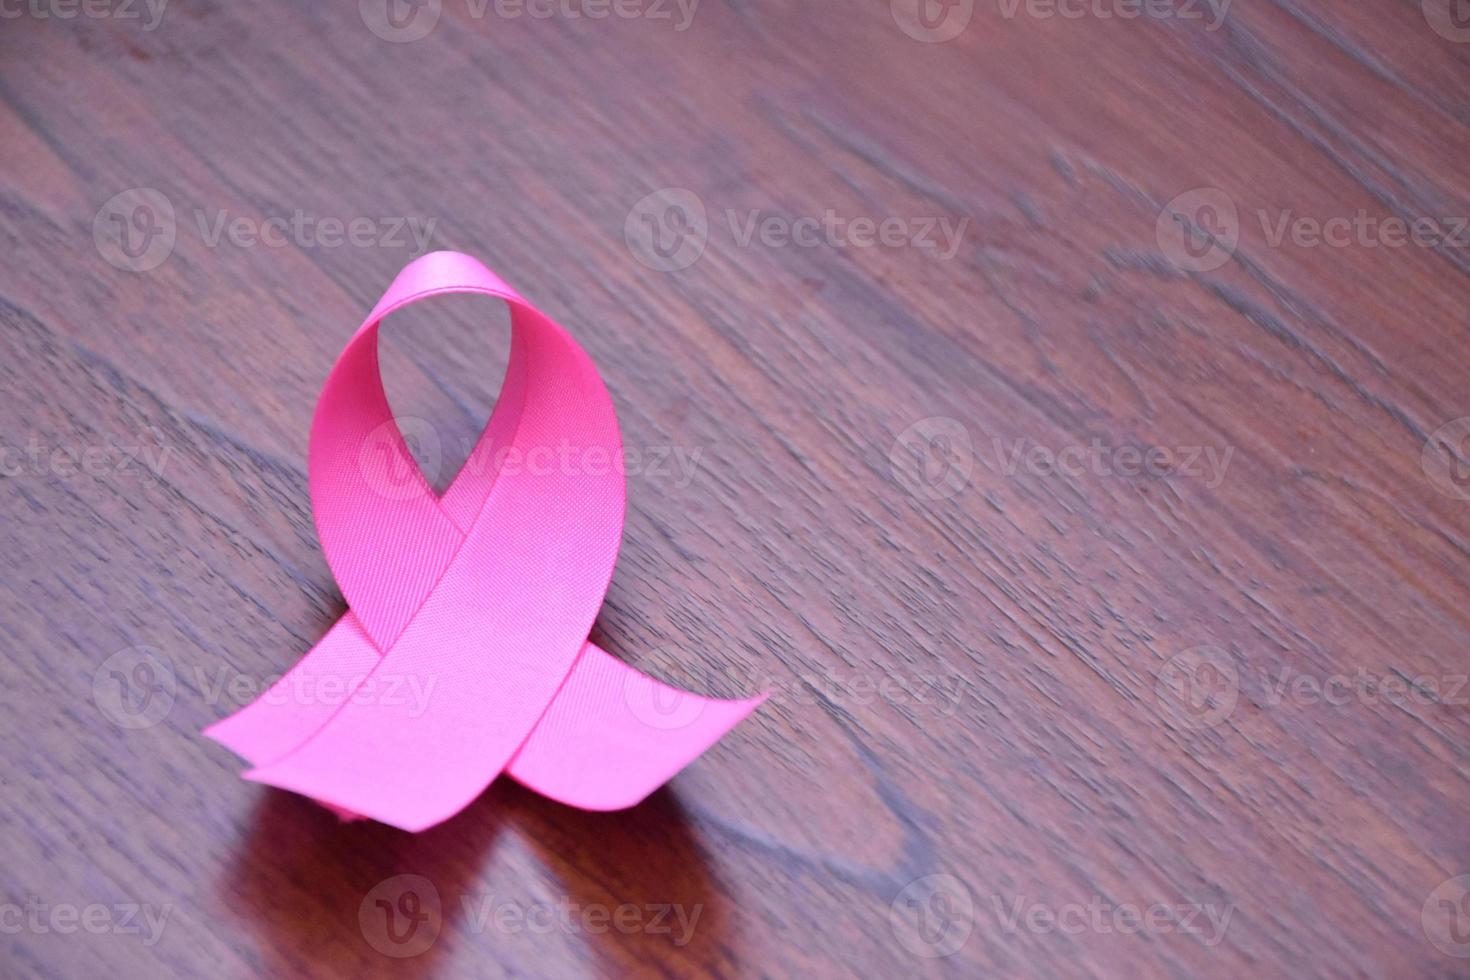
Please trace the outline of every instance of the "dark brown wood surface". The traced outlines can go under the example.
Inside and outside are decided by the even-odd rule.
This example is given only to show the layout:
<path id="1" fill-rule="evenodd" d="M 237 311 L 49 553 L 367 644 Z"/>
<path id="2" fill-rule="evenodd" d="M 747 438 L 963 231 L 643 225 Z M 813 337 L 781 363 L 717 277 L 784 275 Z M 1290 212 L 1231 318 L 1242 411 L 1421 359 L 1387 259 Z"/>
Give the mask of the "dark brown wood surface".
<path id="1" fill-rule="evenodd" d="M 1470 26 L 1460 0 L 1251 0 L 1133 4 L 1123 0 L 860 4 L 559 0 L 555 3 L 258 3 L 29 0 L 0 6 L 0 737 L 0 976 L 503 976 L 1470 976 L 1470 685 L 1470 386 Z M 622 559 L 594 637 L 627 662 L 705 693 L 775 692 L 769 704 L 643 806 L 617 814 L 581 814 L 501 779 L 464 814 L 420 836 L 336 819 L 307 800 L 240 781 L 241 760 L 197 734 L 299 658 L 345 609 L 311 525 L 305 468 L 307 426 L 320 384 L 345 339 L 400 266 L 427 247 L 475 253 L 575 334 L 602 368 L 635 461 Z M 396 410 L 422 420 L 424 462 L 443 487 L 494 403 L 507 342 L 502 309 L 449 300 L 395 317 L 385 333 L 385 371 Z M 382 909 L 425 910 L 409 949 Z"/>

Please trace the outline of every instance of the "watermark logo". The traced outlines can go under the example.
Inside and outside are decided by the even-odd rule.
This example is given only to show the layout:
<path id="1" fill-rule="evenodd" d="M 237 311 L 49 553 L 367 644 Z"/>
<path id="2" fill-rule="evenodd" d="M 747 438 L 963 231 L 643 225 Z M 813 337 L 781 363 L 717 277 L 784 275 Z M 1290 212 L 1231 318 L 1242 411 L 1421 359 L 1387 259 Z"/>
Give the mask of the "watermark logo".
<path id="1" fill-rule="evenodd" d="M 707 213 L 702 199 L 692 191 L 684 188 L 662 188 L 645 196 L 635 203 L 625 219 L 624 239 L 633 256 L 644 265 L 661 272 L 673 272 L 689 267 L 703 255 L 708 241 L 709 230 Z"/>
<path id="2" fill-rule="evenodd" d="M 150 647 L 139 646 L 120 651 L 107 658 L 94 672 L 92 690 L 94 703 L 101 713 L 121 729 L 140 730 L 156 725 L 165 719 L 173 706 L 177 689 L 177 679 L 171 662 L 164 654 Z"/>
<path id="3" fill-rule="evenodd" d="M 1229 262 L 1239 242 L 1240 230 L 1239 215 L 1234 201 L 1221 189 L 1210 187 L 1189 190 L 1171 200 L 1159 214 L 1156 223 L 1156 241 L 1163 255 L 1179 269 L 1194 272 L 1207 272 L 1219 268 Z"/>
<path id="4" fill-rule="evenodd" d="M 1426 440 L 1421 453 L 1421 468 L 1432 486 L 1443 495 L 1462 500 L 1470 500 L 1470 416 L 1456 419 L 1440 427 Z"/>
<path id="5" fill-rule="evenodd" d="M 1470 43 L 1470 0 L 1422 0 L 1423 13 L 1431 28 L 1443 38 L 1456 43 Z"/>
<path id="6" fill-rule="evenodd" d="M 679 687 L 666 685 L 639 671 L 626 671 L 623 694 L 630 712 L 637 720 L 650 728 L 658 730 L 677 730 L 692 724 L 702 716 L 706 700 Z M 657 660 L 666 662 L 672 659 L 671 651 L 657 650 L 653 653 Z"/>
<path id="7" fill-rule="evenodd" d="M 941 43 L 954 39 L 964 31 L 974 16 L 975 0 L 890 0 L 890 12 L 897 26 L 909 37 L 924 43 Z"/>
<path id="8" fill-rule="evenodd" d="M 974 926 L 974 905 L 972 895 L 967 885 L 955 876 L 947 874 L 930 874 L 909 883 L 894 899 L 889 908 L 889 924 L 894 936 L 903 947 L 916 956 L 928 959 L 944 958 L 954 954 L 968 941 Z"/>
<path id="9" fill-rule="evenodd" d="M 357 462 L 359 473 L 367 487 L 384 499 L 399 501 L 411 499 L 423 495 L 425 485 L 434 486 L 443 464 L 443 447 L 436 428 L 428 421 L 419 417 L 401 416 L 383 422 L 370 431 L 359 447 Z"/>
<path id="10" fill-rule="evenodd" d="M 1155 685 L 1155 693 L 1173 719 L 1181 726 L 1193 729 L 1212 728 L 1227 719 L 1236 707 L 1240 690 L 1239 674 L 1232 657 L 1224 650 L 1209 646 L 1199 646 L 1184 651 L 1167 661 L 1158 672 Z"/>
<path id="11" fill-rule="evenodd" d="M 1446 955 L 1457 958 L 1470 958 L 1470 873 L 1449 879 L 1439 885 L 1427 898 L 1421 911 L 1421 923 L 1425 935 L 1436 948 Z"/>
<path id="12" fill-rule="evenodd" d="M 393 43 L 408 43 L 422 39 L 434 30 L 442 14 L 442 0 L 359 0 L 359 15 L 365 26 L 380 39 Z"/>
<path id="13" fill-rule="evenodd" d="M 94 242 L 101 256 L 110 264 L 125 271 L 144 272 L 154 269 L 167 260 L 176 243 L 175 213 L 171 201 L 161 192 L 151 188 L 131 188 L 113 196 L 96 213 L 93 224 Z"/>
<path id="14" fill-rule="evenodd" d="M 891 447 L 889 455 L 890 468 L 895 481 L 914 497 L 925 500 L 947 499 L 961 492 L 969 483 L 974 467 L 974 449 L 969 431 L 960 421 L 949 417 L 936 416 L 917 421 L 901 432 Z"/>
<path id="15" fill-rule="evenodd" d="M 443 917 L 439 892 L 433 882 L 419 874 L 403 874 L 386 879 L 375 886 L 366 895 L 359 906 L 359 925 L 363 936 L 374 949 L 387 956 L 395 958 L 410 958 L 426 952 L 436 941 L 443 926 Z"/>

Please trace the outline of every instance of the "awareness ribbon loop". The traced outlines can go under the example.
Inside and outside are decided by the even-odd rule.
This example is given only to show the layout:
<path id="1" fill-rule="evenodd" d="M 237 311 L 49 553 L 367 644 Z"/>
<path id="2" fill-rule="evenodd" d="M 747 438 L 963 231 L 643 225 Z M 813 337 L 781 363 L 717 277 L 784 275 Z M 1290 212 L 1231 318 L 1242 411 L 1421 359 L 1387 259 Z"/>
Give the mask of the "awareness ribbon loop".
<path id="1" fill-rule="evenodd" d="M 502 772 L 543 795 L 583 809 L 610 810 L 633 806 L 708 748 L 765 699 L 715 700 L 674 689 L 634 670 L 586 639 L 609 586 L 621 539 L 626 493 L 619 428 L 610 398 L 591 359 L 572 338 L 473 257 L 436 251 L 406 265 L 348 343 L 330 373 L 317 404 L 310 437 L 309 480 L 313 512 L 325 556 L 351 608 L 306 656 L 257 700 L 204 732 L 252 763 L 244 778 L 305 794 L 346 816 L 364 816 L 413 832 L 433 826 L 463 809 Z M 503 299 L 511 309 L 511 348 L 501 395 L 478 442 L 442 498 L 423 479 L 389 407 L 378 367 L 379 321 L 413 302 L 444 293 L 474 293 Z M 554 457 L 562 465 L 506 466 L 506 461 Z M 425 700 L 390 695 L 407 681 Z M 329 684 L 342 695 L 301 697 L 302 691 L 326 691 Z"/>

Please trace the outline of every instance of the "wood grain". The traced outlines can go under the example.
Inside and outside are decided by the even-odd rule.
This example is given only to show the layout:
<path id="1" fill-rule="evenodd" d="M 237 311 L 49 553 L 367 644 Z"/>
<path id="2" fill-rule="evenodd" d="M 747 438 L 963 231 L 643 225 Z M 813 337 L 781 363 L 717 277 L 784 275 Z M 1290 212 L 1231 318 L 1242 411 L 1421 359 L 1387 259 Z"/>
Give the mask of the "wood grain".
<path id="1" fill-rule="evenodd" d="M 0 603 L 0 936 L 5 976 L 562 976 L 1470 976 L 1470 834 L 1468 491 L 1462 494 L 1468 414 L 1470 45 L 1439 32 L 1419 3 L 1251 0 L 1129 20 L 1124 4 L 979 3 L 957 37 L 924 43 L 914 4 L 634 3 L 602 18 L 587 0 L 521 8 L 443 0 L 433 31 L 409 44 L 384 40 L 383 4 L 170 3 L 161 16 L 115 4 L 7 6 L 0 41 L 0 539 L 6 553 Z M 595 639 L 627 662 L 708 693 L 775 692 L 770 704 L 643 806 L 617 815 L 577 813 L 500 780 L 463 815 L 421 836 L 337 820 L 308 801 L 239 781 L 240 761 L 197 734 L 295 661 L 345 609 L 315 540 L 304 478 L 307 422 L 324 375 L 351 328 L 420 243 L 481 257 L 581 340 L 611 388 L 635 465 L 623 554 Z M 425 461 L 444 486 L 493 404 L 506 347 L 504 311 L 448 301 L 397 317 L 384 334 L 390 398 L 438 439 Z M 435 941 L 413 958 L 386 956 L 372 896 L 400 897 L 405 874 L 433 883 Z M 149 269 L 120 260 L 113 217 L 133 220 L 143 187 L 169 202 L 174 245 Z M 679 269 L 655 269 L 644 215 Z M 860 218 L 897 236 L 865 248 Z M 708 232 L 678 236 L 696 200 Z M 358 218 L 364 241 L 329 242 Z M 1334 218 L 1335 243 L 1309 233 Z"/>

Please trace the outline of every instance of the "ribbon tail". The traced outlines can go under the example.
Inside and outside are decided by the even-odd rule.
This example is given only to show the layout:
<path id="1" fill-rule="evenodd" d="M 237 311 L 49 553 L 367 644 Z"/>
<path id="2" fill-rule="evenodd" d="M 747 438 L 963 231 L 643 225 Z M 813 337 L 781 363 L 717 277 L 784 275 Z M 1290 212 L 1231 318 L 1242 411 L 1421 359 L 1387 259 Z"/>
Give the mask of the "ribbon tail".
<path id="1" fill-rule="evenodd" d="M 585 645 L 563 685 L 506 769 L 507 774 L 538 794 L 581 809 L 603 811 L 633 807 L 702 754 L 764 701 L 766 696 L 737 700 L 707 698 L 674 688 L 646 676 L 590 642 Z M 206 729 L 203 734 L 260 768 L 267 768 L 299 748 L 328 723 L 344 701 L 359 693 L 343 687 L 372 675 L 382 657 L 351 610 L 293 668 L 252 703 Z M 292 786 L 345 820 L 360 819 L 356 812 L 313 795 L 307 786 Z M 335 689 L 343 698 L 321 696 Z"/>
<path id="2" fill-rule="evenodd" d="M 299 662 L 253 702 L 203 730 L 203 734 L 256 766 L 264 766 L 289 754 L 322 728 L 331 718 L 345 699 L 357 693 L 355 688 L 378 667 L 381 657 L 358 618 L 349 610 Z"/>
<path id="3" fill-rule="evenodd" d="M 381 656 L 356 616 L 349 611 L 293 668 L 253 702 L 201 732 L 256 767 L 265 766 L 289 754 L 322 728 L 338 708 L 338 701 L 320 695 L 369 676 L 378 665 Z M 315 801 L 345 821 L 364 819 L 359 814 L 325 801 Z"/>
<path id="4" fill-rule="evenodd" d="M 688 765 L 766 700 L 767 695 L 738 700 L 711 699 L 671 687 L 633 669 L 590 642 L 586 644 L 567 679 L 505 772 L 532 790 L 560 802 L 586 810 L 607 811 L 634 806 Z"/>

